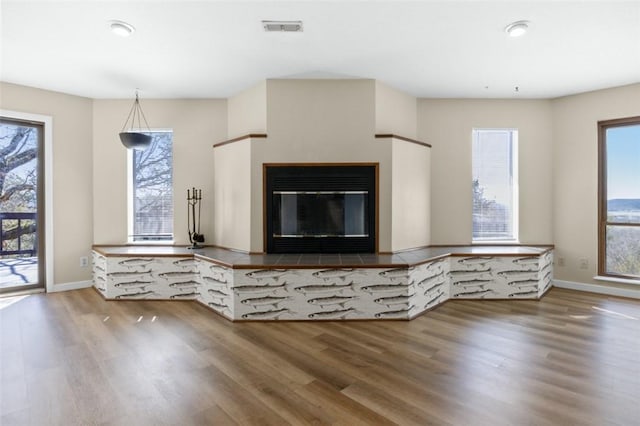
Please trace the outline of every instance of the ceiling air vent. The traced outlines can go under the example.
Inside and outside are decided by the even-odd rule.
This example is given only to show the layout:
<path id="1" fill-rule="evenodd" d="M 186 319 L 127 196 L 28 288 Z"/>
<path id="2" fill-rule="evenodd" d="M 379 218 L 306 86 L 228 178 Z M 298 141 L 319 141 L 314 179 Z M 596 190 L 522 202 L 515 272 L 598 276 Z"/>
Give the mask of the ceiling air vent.
<path id="1" fill-rule="evenodd" d="M 303 32 L 303 25 L 302 21 L 262 21 L 263 28 L 267 32 Z"/>

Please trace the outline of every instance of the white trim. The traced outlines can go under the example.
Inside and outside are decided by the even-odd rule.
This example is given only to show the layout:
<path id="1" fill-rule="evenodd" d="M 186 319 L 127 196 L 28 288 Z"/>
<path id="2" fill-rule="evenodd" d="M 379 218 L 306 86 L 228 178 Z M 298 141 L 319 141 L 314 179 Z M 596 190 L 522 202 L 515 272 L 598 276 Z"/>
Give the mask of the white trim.
<path id="1" fill-rule="evenodd" d="M 636 285 L 640 285 L 640 280 L 638 279 L 627 279 L 614 277 L 602 276 L 596 276 L 592 278 L 595 280 L 609 282 L 627 284 Z"/>
<path id="2" fill-rule="evenodd" d="M 44 128 L 44 177 L 45 195 L 44 200 L 45 222 L 45 283 L 47 292 L 53 291 L 54 281 L 54 248 L 53 193 L 53 117 L 44 115 L 0 109 L 0 116 L 21 120 L 25 120 L 42 123 Z"/>
<path id="3" fill-rule="evenodd" d="M 521 245 L 520 241 L 518 240 L 511 239 L 497 240 L 487 240 L 477 239 L 479 240 L 475 240 L 470 244 L 473 245 L 496 245 L 500 246 L 501 245 L 505 246 L 512 245 Z"/>
<path id="4" fill-rule="evenodd" d="M 174 246 L 176 241 L 172 240 L 146 240 L 144 241 L 130 241 L 126 244 L 134 246 L 136 245 L 145 246 Z M 129 234 L 128 238 L 131 239 L 131 237 Z"/>
<path id="5" fill-rule="evenodd" d="M 640 299 L 640 290 L 627 289 L 623 288 L 601 285 L 558 280 L 554 280 L 552 284 L 556 287 L 569 289 L 588 292 L 631 298 Z"/>
<path id="6" fill-rule="evenodd" d="M 57 292 L 74 290 L 88 288 L 93 285 L 93 280 L 89 280 L 83 281 L 72 282 L 53 285 L 52 289 L 46 290 L 49 292 Z"/>
<path id="7" fill-rule="evenodd" d="M 512 183 L 511 181 L 512 189 L 512 227 L 513 231 L 512 235 L 514 240 L 519 241 L 520 211 L 519 176 L 519 129 L 510 129 L 511 140 L 512 144 Z"/>
<path id="8" fill-rule="evenodd" d="M 133 243 L 132 233 L 133 235 L 133 187 L 132 183 L 133 179 L 133 149 L 127 149 L 126 156 L 127 154 L 127 222 L 127 244 Z"/>

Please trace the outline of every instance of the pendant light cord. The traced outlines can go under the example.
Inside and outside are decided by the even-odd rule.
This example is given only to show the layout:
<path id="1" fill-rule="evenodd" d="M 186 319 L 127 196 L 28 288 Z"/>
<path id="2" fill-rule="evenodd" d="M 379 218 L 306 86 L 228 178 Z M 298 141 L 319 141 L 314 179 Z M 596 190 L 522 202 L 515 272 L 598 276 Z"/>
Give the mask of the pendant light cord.
<path id="1" fill-rule="evenodd" d="M 142 125 L 141 116 L 144 121 L 147 131 L 150 132 L 150 128 L 140 105 L 138 92 L 136 89 L 136 95 L 135 100 L 121 131 L 124 132 L 130 119 L 131 119 L 131 125 L 130 129 L 135 129 L 136 117 L 138 124 L 137 130 L 143 130 Z"/>

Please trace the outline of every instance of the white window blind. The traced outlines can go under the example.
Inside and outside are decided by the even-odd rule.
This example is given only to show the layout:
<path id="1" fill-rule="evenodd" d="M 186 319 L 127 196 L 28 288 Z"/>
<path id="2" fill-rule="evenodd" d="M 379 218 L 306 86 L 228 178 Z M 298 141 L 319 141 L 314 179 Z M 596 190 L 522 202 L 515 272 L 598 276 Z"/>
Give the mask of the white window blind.
<path id="1" fill-rule="evenodd" d="M 472 137 L 473 215 L 473 242 L 510 241 L 518 241 L 518 214 L 517 147 L 518 132 L 514 129 L 474 129 Z"/>

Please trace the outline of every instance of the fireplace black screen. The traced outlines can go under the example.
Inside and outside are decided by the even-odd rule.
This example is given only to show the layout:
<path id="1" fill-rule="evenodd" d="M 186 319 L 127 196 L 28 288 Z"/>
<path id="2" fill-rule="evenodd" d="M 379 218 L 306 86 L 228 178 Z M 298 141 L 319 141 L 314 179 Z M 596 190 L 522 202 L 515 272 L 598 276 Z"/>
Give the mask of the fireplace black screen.
<path id="1" fill-rule="evenodd" d="M 368 191 L 338 191 L 334 192 L 322 191 L 273 191 L 273 231 L 275 237 L 341 237 L 348 238 L 368 236 L 368 226 L 366 214 Z"/>
<path id="2" fill-rule="evenodd" d="M 267 253 L 330 253 L 375 252 L 375 166 L 271 166 L 265 165 L 266 185 L 266 231 Z"/>

